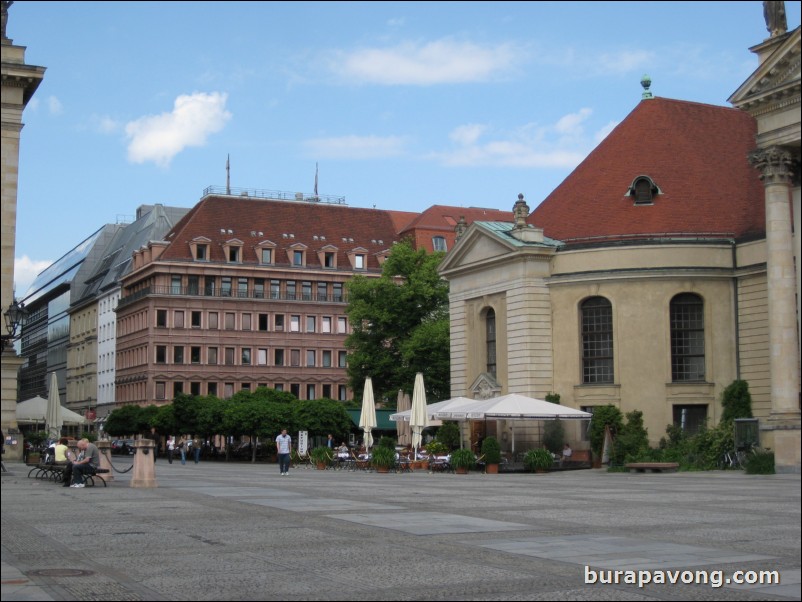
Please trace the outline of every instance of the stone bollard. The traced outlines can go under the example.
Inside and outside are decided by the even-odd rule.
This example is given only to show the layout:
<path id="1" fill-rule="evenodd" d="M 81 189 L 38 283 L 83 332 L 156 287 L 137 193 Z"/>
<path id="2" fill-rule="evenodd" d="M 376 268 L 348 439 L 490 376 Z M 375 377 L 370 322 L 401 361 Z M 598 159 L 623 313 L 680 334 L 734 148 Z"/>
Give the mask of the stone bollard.
<path id="1" fill-rule="evenodd" d="M 108 440 L 98 440 L 96 443 L 100 453 L 100 468 L 109 470 L 108 474 L 102 474 L 105 481 L 114 481 L 113 470 L 110 459 L 111 449 L 111 442 Z"/>
<path id="2" fill-rule="evenodd" d="M 158 486 L 155 476 L 155 465 L 152 455 L 155 450 L 155 444 L 153 440 L 147 439 L 140 439 L 135 442 L 135 451 L 133 466 L 133 475 L 130 483 L 130 487 L 135 488 L 154 488 Z"/>

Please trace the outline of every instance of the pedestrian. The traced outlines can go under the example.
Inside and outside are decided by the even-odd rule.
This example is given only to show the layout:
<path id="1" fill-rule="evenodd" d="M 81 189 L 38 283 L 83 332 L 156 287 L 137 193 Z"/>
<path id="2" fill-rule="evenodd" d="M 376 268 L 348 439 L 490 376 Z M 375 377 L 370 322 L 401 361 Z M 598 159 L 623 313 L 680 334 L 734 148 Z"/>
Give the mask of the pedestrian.
<path id="1" fill-rule="evenodd" d="M 281 434 L 276 438 L 276 442 L 279 466 L 281 475 L 284 476 L 288 475 L 292 442 L 291 438 L 287 433 L 287 428 L 281 430 Z"/>
<path id="2" fill-rule="evenodd" d="M 166 444 L 167 448 L 167 458 L 169 463 L 172 464 L 176 445 L 175 437 L 171 435 L 168 439 Z"/>
<path id="3" fill-rule="evenodd" d="M 335 442 L 333 436 L 329 433 L 327 440 L 327 446 L 329 450 L 333 450 L 335 446 Z"/>
<path id="4" fill-rule="evenodd" d="M 201 438 L 195 438 L 192 442 L 192 448 L 195 465 L 199 463 L 202 446 Z"/>
<path id="5" fill-rule="evenodd" d="M 185 438 L 182 436 L 179 440 L 178 446 L 181 458 L 181 464 L 184 465 L 186 464 L 186 460 L 187 444 Z"/>

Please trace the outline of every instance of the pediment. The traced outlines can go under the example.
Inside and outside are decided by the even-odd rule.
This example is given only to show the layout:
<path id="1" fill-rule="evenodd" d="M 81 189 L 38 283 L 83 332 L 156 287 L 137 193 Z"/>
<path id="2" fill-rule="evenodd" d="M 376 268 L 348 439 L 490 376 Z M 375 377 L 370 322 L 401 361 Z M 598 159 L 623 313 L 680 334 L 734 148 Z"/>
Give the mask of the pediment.
<path id="1" fill-rule="evenodd" d="M 473 398 L 478 400 L 489 399 L 497 396 L 502 392 L 502 387 L 493 375 L 487 372 L 483 372 L 476 378 L 469 388 L 469 389 L 473 394 Z"/>
<path id="2" fill-rule="evenodd" d="M 491 232 L 472 224 L 444 259 L 440 268 L 440 272 L 466 267 L 471 265 L 506 256 L 516 249 L 510 244 Z"/>
<path id="3" fill-rule="evenodd" d="M 769 54 L 759 66 L 728 100 L 733 105 L 749 112 L 758 105 L 762 105 L 788 96 L 796 86 L 795 94 L 799 96 L 800 76 L 800 27 L 786 35 L 784 39 L 775 41 L 771 40 L 752 49 L 756 52 Z M 774 44 L 776 48 L 770 49 L 769 44 Z"/>

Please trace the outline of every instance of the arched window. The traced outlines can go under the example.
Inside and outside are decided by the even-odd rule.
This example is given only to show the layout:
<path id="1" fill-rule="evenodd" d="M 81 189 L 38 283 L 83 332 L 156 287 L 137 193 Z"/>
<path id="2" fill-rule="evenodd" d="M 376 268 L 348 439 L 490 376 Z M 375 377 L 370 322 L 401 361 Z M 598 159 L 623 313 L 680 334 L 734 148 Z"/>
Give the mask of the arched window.
<path id="1" fill-rule="evenodd" d="M 613 350 L 613 333 L 612 310 L 610 302 L 602 297 L 593 297 L 584 301 L 581 305 L 582 333 L 582 354 L 583 384 L 614 383 Z"/>
<path id="2" fill-rule="evenodd" d="M 670 302 L 670 311 L 672 382 L 705 381 L 705 362 L 703 301 L 698 295 L 687 293 L 676 295 Z"/>
<path id="3" fill-rule="evenodd" d="M 497 373 L 496 372 L 496 319 L 494 310 L 491 308 L 487 310 L 485 318 L 486 330 L 486 368 L 487 372 L 495 377 Z"/>

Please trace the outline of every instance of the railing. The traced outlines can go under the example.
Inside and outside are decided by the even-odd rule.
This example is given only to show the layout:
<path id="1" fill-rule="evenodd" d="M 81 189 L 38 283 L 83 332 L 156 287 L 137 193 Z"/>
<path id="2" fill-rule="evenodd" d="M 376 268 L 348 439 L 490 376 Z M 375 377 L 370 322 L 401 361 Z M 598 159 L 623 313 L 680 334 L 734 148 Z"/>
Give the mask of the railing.
<path id="1" fill-rule="evenodd" d="M 191 290 L 187 287 L 179 287 L 167 285 L 146 287 L 120 299 L 117 307 L 121 308 L 142 298 L 153 295 L 164 296 L 181 296 L 247 299 L 256 299 L 268 301 L 295 301 L 321 303 L 328 303 L 347 304 L 347 295 L 297 294 L 299 293 L 269 292 L 264 293 L 253 291 L 241 291 L 216 289 L 212 291 L 203 291 L 193 288 Z"/>
<path id="2" fill-rule="evenodd" d="M 311 194 L 302 193 L 259 189 L 255 189 L 215 186 L 209 186 L 203 190 L 203 196 L 215 195 L 220 196 L 235 196 L 245 198 L 267 199 L 317 203 L 321 202 L 324 203 L 345 205 L 346 201 L 344 196 L 339 196 Z"/>

